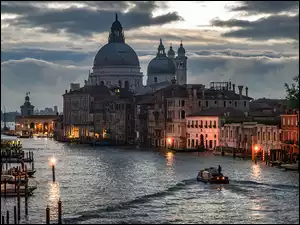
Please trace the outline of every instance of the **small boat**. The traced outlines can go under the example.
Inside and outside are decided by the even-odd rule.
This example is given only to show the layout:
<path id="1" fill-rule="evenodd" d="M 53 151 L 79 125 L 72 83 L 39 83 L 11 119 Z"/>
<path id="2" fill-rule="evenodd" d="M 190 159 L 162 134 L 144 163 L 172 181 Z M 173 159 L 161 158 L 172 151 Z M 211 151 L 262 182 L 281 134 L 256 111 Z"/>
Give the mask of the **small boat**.
<path id="1" fill-rule="evenodd" d="M 223 174 L 218 172 L 217 168 L 211 167 L 209 169 L 207 168 L 203 170 L 200 170 L 200 171 L 197 177 L 197 181 L 206 182 L 204 183 L 219 184 L 229 184 L 229 180 L 227 176 L 223 176 Z"/>

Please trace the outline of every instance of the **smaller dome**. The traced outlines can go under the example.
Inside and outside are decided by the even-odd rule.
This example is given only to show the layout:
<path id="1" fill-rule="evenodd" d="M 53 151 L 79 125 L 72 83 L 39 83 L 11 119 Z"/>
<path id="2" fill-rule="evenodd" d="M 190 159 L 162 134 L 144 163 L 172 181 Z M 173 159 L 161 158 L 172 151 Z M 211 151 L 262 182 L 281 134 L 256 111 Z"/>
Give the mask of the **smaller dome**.
<path id="1" fill-rule="evenodd" d="M 155 58 L 151 60 L 149 64 L 147 69 L 147 73 L 150 75 L 155 74 L 175 74 L 176 72 L 176 68 L 175 64 L 173 60 L 165 56 L 156 56 Z"/>
<path id="2" fill-rule="evenodd" d="M 170 48 L 168 52 L 168 56 L 175 56 L 175 52 L 172 47 L 171 45 Z"/>

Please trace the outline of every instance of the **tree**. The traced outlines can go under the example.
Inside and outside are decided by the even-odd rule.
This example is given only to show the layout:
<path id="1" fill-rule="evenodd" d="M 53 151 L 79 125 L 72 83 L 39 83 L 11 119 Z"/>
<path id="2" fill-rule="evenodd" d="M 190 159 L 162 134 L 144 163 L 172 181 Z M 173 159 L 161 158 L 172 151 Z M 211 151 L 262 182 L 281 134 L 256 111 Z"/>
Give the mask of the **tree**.
<path id="1" fill-rule="evenodd" d="M 289 84 L 285 83 L 285 86 L 287 94 L 286 98 L 289 102 L 289 104 L 290 108 L 295 109 L 299 109 L 299 74 L 294 77 L 293 76 L 293 81 L 294 81 L 291 85 L 291 87 Z"/>

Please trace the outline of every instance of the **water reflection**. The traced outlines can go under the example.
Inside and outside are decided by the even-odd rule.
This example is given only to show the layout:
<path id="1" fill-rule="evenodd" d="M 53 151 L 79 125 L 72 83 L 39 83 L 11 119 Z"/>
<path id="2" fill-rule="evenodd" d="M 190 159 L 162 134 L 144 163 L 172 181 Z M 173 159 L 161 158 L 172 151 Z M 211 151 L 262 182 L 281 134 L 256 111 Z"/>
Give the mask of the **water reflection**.
<path id="1" fill-rule="evenodd" d="M 171 152 L 167 152 L 166 155 L 166 162 L 167 160 L 166 165 L 168 166 L 172 166 L 174 162 L 174 154 Z"/>
<path id="2" fill-rule="evenodd" d="M 51 220 L 55 218 L 57 218 L 58 202 L 60 198 L 60 190 L 59 183 L 55 182 L 54 183 L 50 182 L 49 183 L 49 192 L 48 199 L 47 203 L 50 209 L 50 218 Z"/>
<path id="3" fill-rule="evenodd" d="M 252 172 L 252 177 L 258 180 L 262 179 L 261 178 L 261 168 L 259 164 L 253 164 L 251 168 Z"/>

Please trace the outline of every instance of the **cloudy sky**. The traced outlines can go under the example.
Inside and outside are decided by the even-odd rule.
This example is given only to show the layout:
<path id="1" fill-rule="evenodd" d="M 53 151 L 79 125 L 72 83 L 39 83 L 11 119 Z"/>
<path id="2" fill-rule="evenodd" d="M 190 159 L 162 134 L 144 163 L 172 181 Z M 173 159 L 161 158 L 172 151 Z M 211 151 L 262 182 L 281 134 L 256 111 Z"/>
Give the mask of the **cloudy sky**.
<path id="1" fill-rule="evenodd" d="M 137 52 L 145 78 L 147 65 L 154 56 L 161 37 L 166 48 L 171 44 L 176 51 L 182 39 L 188 55 L 188 82 L 208 85 L 210 81 L 229 81 L 249 87 L 249 96 L 256 98 L 262 97 L 281 98 L 285 96 L 284 82 L 290 83 L 299 70 L 299 1 L 272 1 L 208 2 L 204 1 L 184 2 L 142 2 L 127 1 L 117 2 L 113 1 L 99 2 L 82 1 L 78 2 L 35 2 L 1 1 L 1 109 L 5 106 L 7 110 L 19 110 L 19 106 L 24 103 L 25 92 L 31 92 L 32 103 L 39 109 L 56 105 L 62 110 L 62 95 L 71 82 L 78 82 L 82 84 L 92 66 L 93 59 L 99 49 L 107 43 L 109 29 L 115 18 L 115 12 L 119 13 L 119 19 L 124 27 L 126 42 Z"/>

